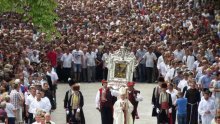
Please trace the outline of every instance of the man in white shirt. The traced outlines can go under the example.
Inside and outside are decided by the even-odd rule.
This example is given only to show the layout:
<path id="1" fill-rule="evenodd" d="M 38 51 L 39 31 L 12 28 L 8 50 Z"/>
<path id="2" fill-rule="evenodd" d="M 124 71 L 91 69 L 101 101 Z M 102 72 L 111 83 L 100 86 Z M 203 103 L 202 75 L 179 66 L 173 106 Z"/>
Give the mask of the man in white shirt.
<path id="1" fill-rule="evenodd" d="M 145 64 L 146 64 L 144 60 L 141 60 L 139 63 L 138 68 L 139 76 L 139 80 L 140 82 L 144 82 L 145 80 L 146 75 L 145 68 Z M 138 60 L 143 58 L 143 57 L 146 53 L 147 51 L 143 48 L 144 46 L 144 44 L 141 44 L 140 46 L 140 50 L 139 48 L 136 53 L 136 57 Z"/>
<path id="2" fill-rule="evenodd" d="M 170 67 L 169 66 L 166 62 L 167 62 L 167 58 L 165 58 L 164 61 L 159 64 L 158 70 L 161 76 L 162 75 L 164 77 L 165 77 Z"/>
<path id="3" fill-rule="evenodd" d="M 43 101 L 41 97 L 41 93 L 39 91 L 36 95 L 36 99 L 31 103 L 29 109 L 30 107 L 30 112 L 34 114 L 35 116 L 37 113 L 37 111 L 42 110 L 48 112 L 50 112 L 46 110 L 47 108 L 47 104 L 46 106 L 45 101 Z"/>
<path id="4" fill-rule="evenodd" d="M 8 124 L 15 124 L 15 121 L 16 109 L 12 103 L 10 103 L 10 97 L 8 96 L 5 97 L 6 105 L 5 110 L 7 114 Z"/>
<path id="5" fill-rule="evenodd" d="M 177 76 L 176 61 L 172 61 L 170 66 L 169 67 L 165 76 L 165 81 L 171 82 L 174 78 L 175 77 Z"/>
<path id="6" fill-rule="evenodd" d="M 146 52 L 142 59 L 145 59 L 146 64 L 145 68 L 146 66 L 146 71 L 147 81 L 148 83 L 152 83 L 153 73 L 154 63 L 156 62 L 157 58 L 151 47 L 149 47 L 148 50 L 147 54 Z"/>
<path id="7" fill-rule="evenodd" d="M 95 79 L 96 71 L 96 62 L 95 64 L 96 60 L 96 53 L 91 51 L 91 48 L 88 48 L 88 52 L 86 53 L 86 57 L 87 69 L 88 75 L 87 73 L 88 79 L 88 81 L 89 83 L 93 81 L 94 82 L 96 78 Z"/>
<path id="8" fill-rule="evenodd" d="M 177 45 L 177 49 L 173 52 L 174 54 L 174 58 L 178 60 L 176 61 L 182 61 L 183 57 L 185 54 L 181 48 L 181 46 L 179 45 Z"/>
<path id="9" fill-rule="evenodd" d="M 32 56 L 31 54 L 30 60 L 32 63 L 36 63 L 39 64 L 40 62 L 39 57 L 39 53 L 38 55 L 37 51 L 34 50 Z"/>
<path id="10" fill-rule="evenodd" d="M 180 81 L 177 87 L 179 91 L 183 92 L 183 88 L 188 85 L 187 81 L 188 83 L 188 77 L 189 75 L 186 71 L 184 74 L 184 78 L 181 80 Z"/>
<path id="11" fill-rule="evenodd" d="M 69 48 L 66 48 L 66 50 L 64 54 L 62 55 L 61 60 L 62 63 L 61 66 L 63 74 L 63 76 L 62 74 L 64 82 L 67 82 L 69 77 L 70 77 L 71 70 L 73 58 L 72 54 L 69 52 L 71 52 Z"/>
<path id="12" fill-rule="evenodd" d="M 197 59 L 193 64 L 193 71 L 194 73 L 198 72 L 198 69 L 201 64 L 202 57 L 201 54 L 199 54 L 197 55 Z"/>
<path id="13" fill-rule="evenodd" d="M 191 48 L 189 48 L 187 52 L 189 54 L 186 54 L 183 58 L 183 63 L 185 63 L 188 69 L 188 70 L 192 71 L 194 67 L 193 66 L 193 65 L 195 61 L 195 57 L 193 56 L 193 52 Z"/>
<path id="14" fill-rule="evenodd" d="M 163 50 L 161 51 L 162 55 L 158 57 L 157 64 L 157 69 L 159 69 L 159 66 L 161 62 L 164 62 L 164 58 L 168 57 L 169 53 L 168 55 L 169 52 L 164 53 L 166 52 Z"/>
<path id="15" fill-rule="evenodd" d="M 80 76 L 82 69 L 83 54 L 83 53 L 80 49 L 79 51 L 79 46 L 76 46 L 76 50 L 74 50 L 72 51 L 74 66 L 74 76 L 76 81 L 80 81 Z"/>
<path id="16" fill-rule="evenodd" d="M 42 89 L 40 92 L 41 96 L 41 100 L 45 103 L 45 109 L 44 107 L 45 112 L 50 112 L 52 107 L 51 104 L 51 103 L 48 97 L 45 96 L 45 90 Z"/>
<path id="17" fill-rule="evenodd" d="M 26 111 L 26 116 L 28 119 L 28 124 L 32 124 L 33 122 L 34 117 L 33 116 L 33 112 L 32 114 L 30 110 L 31 110 L 29 107 L 31 103 L 35 100 L 36 90 L 35 86 L 33 85 L 31 85 L 30 88 L 29 92 L 31 93 L 27 96 L 27 99 L 25 99 Z"/>
<path id="18" fill-rule="evenodd" d="M 108 57 L 110 56 L 110 52 L 109 49 L 106 48 L 106 52 L 104 53 L 102 57 L 103 65 L 103 79 L 107 80 L 108 71 L 107 64 Z"/>
<path id="19" fill-rule="evenodd" d="M 57 82 L 59 78 L 58 77 L 57 73 L 53 70 L 52 66 L 48 66 L 47 68 L 48 72 L 47 70 L 47 76 L 49 76 L 49 80 L 51 80 L 51 82 L 52 84 L 49 84 L 50 82 L 50 81 L 48 81 L 46 82 L 50 85 L 49 86 L 49 88 L 52 93 L 52 95 L 56 103 L 56 96 Z M 55 107 L 54 105 L 53 107 Z"/>
<path id="20" fill-rule="evenodd" d="M 199 104 L 198 111 L 201 116 L 202 122 L 202 124 L 210 124 L 215 115 L 215 105 L 214 100 L 210 98 L 210 91 L 208 90 L 204 92 L 204 99 L 201 100 Z"/>

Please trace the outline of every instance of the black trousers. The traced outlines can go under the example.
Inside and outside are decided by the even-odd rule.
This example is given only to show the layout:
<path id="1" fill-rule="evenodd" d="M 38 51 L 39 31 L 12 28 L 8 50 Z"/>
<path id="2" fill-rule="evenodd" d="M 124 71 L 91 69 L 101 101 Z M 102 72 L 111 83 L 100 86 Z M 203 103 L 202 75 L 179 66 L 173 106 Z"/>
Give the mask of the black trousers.
<path id="1" fill-rule="evenodd" d="M 69 124 L 80 124 L 80 120 L 79 122 L 76 118 L 76 114 L 75 116 L 77 110 L 75 109 L 73 110 L 69 110 L 69 114 L 67 114 L 66 119 Z"/>
<path id="2" fill-rule="evenodd" d="M 57 76 L 58 74 L 59 81 L 63 81 L 63 77 L 62 73 L 61 64 L 58 64 L 56 70 Z"/>
<path id="3" fill-rule="evenodd" d="M 62 72 L 63 81 L 67 83 L 68 82 L 68 78 L 70 78 L 71 74 L 71 68 L 64 68 L 63 67 Z"/>
<path id="4" fill-rule="evenodd" d="M 100 111 L 101 112 L 101 116 L 102 124 L 113 124 L 113 109 L 109 107 L 102 107 Z"/>
<path id="5" fill-rule="evenodd" d="M 106 66 L 103 70 L 103 79 L 107 80 L 108 72 L 108 68 Z"/>
<path id="6" fill-rule="evenodd" d="M 175 124 L 176 120 L 176 107 L 174 106 L 172 106 L 172 118 L 173 124 Z"/>
<path id="7" fill-rule="evenodd" d="M 146 74 L 147 78 L 146 76 L 147 83 L 152 83 L 153 73 L 153 68 L 151 67 L 146 67 Z"/>
<path id="8" fill-rule="evenodd" d="M 103 78 L 103 64 L 99 64 L 101 65 L 96 66 L 96 79 L 97 81 L 101 81 Z"/>
<path id="9" fill-rule="evenodd" d="M 32 124 L 34 121 L 33 113 L 28 113 L 28 124 Z"/>

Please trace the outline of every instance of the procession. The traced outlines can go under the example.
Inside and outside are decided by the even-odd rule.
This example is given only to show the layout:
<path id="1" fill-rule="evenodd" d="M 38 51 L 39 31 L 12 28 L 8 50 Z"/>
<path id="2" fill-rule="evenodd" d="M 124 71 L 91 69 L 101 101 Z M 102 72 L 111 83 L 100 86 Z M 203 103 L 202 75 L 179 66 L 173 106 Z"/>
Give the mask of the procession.
<path id="1" fill-rule="evenodd" d="M 146 124 L 150 123 L 165 124 L 220 124 L 220 0 L 130 0 L 126 1 L 118 0 L 56 0 L 57 7 L 54 11 L 59 17 L 54 24 L 60 35 L 52 37 L 52 41 L 47 41 L 47 32 L 40 30 L 33 25 L 36 20 L 32 19 L 33 23 L 22 20 L 25 15 L 11 12 L 0 13 L 0 123 L 5 124 L 123 124 Z M 61 112 L 58 116 L 53 116 Z"/>

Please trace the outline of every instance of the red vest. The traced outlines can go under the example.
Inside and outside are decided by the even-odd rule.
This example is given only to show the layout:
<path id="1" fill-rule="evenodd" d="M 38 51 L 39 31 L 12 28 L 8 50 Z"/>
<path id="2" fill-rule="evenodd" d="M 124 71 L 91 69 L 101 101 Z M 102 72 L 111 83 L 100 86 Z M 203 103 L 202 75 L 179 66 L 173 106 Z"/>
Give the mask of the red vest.
<path id="1" fill-rule="evenodd" d="M 101 88 L 99 89 L 100 95 L 100 108 L 105 107 L 113 107 L 113 106 L 112 96 L 110 91 L 107 87 L 105 95 L 106 101 L 102 101 L 102 98 L 101 100 L 103 93 L 103 88 Z"/>

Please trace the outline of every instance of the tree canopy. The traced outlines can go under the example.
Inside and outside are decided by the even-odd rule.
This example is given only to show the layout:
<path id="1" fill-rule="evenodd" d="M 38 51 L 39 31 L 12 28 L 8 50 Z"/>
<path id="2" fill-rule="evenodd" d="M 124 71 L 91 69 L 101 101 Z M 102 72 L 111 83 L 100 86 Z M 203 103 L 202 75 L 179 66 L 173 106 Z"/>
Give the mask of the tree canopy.
<path id="1" fill-rule="evenodd" d="M 50 39 L 51 39 L 53 35 L 57 35 L 59 34 L 55 26 L 56 19 L 57 21 L 58 19 L 58 15 L 56 14 L 57 2 L 54 0 L 0 0 L 0 13 L 9 12 L 14 12 L 22 15 L 22 18 L 24 21 L 33 23 L 34 27 L 38 29 L 39 32 L 43 32 L 46 33 L 48 41 Z"/>

